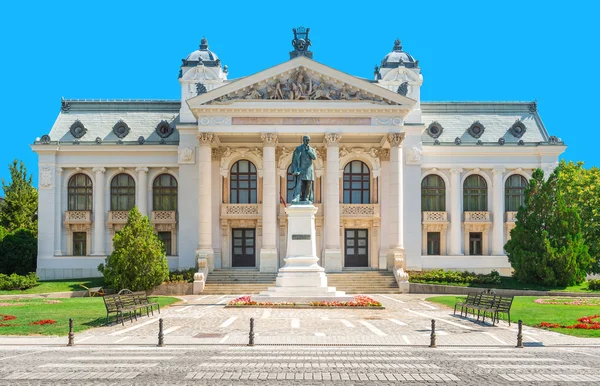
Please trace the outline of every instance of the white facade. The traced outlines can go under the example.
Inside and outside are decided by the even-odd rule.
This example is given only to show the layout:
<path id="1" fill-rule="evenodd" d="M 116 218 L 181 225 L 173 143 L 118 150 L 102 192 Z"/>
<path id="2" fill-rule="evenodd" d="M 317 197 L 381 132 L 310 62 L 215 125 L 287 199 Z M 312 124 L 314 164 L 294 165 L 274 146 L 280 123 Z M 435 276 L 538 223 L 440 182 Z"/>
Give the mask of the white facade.
<path id="1" fill-rule="evenodd" d="M 371 81 L 348 75 L 301 55 L 257 74 L 229 82 L 226 70 L 205 42 L 184 61 L 180 77 L 182 101 L 95 101 L 65 100 L 53 128 L 31 147 L 39 156 L 39 235 L 38 274 L 44 279 L 99 276 L 97 267 L 112 249 L 112 236 L 126 223 L 126 210 L 134 204 L 147 215 L 164 240 L 170 240 L 168 258 L 171 269 L 195 267 L 206 272 L 224 268 L 255 268 L 263 272 L 275 272 L 284 262 L 287 231 L 286 215 L 280 197 L 286 200 L 291 153 L 307 133 L 317 151 L 315 190 L 317 252 L 326 271 L 333 272 L 352 267 L 394 270 L 453 269 L 510 274 L 510 266 L 502 248 L 514 223 L 518 188 L 507 191 L 516 174 L 528 179 L 535 168 L 552 171 L 566 146 L 546 131 L 533 102 L 420 102 L 420 87 L 423 81 L 417 61 L 403 51 L 398 41 Z M 427 193 L 421 187 L 426 183 L 437 184 Z M 422 194 L 434 195 L 423 204 Z"/>

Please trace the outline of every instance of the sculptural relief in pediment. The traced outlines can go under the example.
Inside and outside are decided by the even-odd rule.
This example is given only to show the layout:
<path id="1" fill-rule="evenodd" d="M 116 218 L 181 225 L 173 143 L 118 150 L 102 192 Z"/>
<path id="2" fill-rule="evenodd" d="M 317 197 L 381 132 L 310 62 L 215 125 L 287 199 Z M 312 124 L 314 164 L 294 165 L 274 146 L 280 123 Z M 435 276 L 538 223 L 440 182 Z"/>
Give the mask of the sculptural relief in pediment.
<path id="1" fill-rule="evenodd" d="M 385 100 L 379 96 L 356 88 L 340 81 L 330 80 L 326 80 L 322 77 L 317 75 L 309 75 L 305 69 L 301 67 L 289 75 L 280 74 L 279 76 L 270 79 L 219 97 L 208 103 L 221 103 L 236 100 L 337 100 L 351 100 L 370 101 L 381 104 L 390 104 L 390 102 Z"/>

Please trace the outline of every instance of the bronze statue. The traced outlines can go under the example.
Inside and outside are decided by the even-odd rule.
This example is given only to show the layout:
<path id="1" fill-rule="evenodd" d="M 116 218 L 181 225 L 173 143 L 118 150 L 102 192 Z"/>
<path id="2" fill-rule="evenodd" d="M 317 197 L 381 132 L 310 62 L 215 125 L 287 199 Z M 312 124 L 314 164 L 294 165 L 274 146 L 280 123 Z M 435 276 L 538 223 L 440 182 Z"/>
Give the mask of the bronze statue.
<path id="1" fill-rule="evenodd" d="M 292 202 L 294 204 L 312 204 L 313 200 L 313 183 L 314 179 L 313 160 L 316 160 L 316 150 L 309 145 L 310 138 L 307 134 L 303 138 L 303 144 L 299 146 L 294 150 L 292 159 L 293 173 L 296 180 Z"/>

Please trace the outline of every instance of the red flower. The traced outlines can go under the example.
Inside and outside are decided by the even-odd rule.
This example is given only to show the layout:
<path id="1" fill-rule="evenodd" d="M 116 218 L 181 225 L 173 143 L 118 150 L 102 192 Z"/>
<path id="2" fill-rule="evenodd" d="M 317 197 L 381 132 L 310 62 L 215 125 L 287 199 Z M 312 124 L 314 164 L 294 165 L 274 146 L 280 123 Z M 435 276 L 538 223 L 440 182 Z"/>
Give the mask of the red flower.
<path id="1" fill-rule="evenodd" d="M 45 319 L 47 320 L 42 320 L 31 322 L 30 325 L 43 325 L 52 324 L 56 324 L 56 322 L 55 320 Z"/>
<path id="2" fill-rule="evenodd" d="M 3 314 L 0 314 L 1 320 L 4 321 L 12 320 L 16 319 L 16 316 Z"/>

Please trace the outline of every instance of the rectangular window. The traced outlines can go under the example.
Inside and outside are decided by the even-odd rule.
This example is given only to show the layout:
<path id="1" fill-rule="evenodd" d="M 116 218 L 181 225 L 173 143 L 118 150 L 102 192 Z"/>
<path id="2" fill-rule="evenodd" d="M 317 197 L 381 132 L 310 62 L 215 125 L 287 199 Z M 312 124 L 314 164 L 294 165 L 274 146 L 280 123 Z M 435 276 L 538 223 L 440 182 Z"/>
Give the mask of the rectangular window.
<path id="1" fill-rule="evenodd" d="M 469 235 L 469 254 L 472 255 L 482 255 L 482 233 L 480 232 L 470 232 Z"/>
<path id="2" fill-rule="evenodd" d="M 440 249 L 440 232 L 428 232 L 427 235 L 427 255 L 439 255 L 441 254 Z"/>
<path id="3" fill-rule="evenodd" d="M 158 232 L 158 236 L 161 241 L 163 242 L 165 251 L 167 256 L 171 256 L 172 254 L 172 233 L 170 232 Z"/>
<path id="4" fill-rule="evenodd" d="M 86 246 L 87 233 L 85 232 L 73 232 L 73 255 L 76 256 L 83 256 L 87 255 Z"/>

